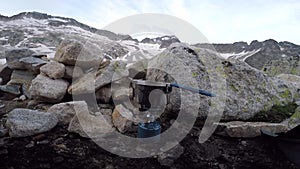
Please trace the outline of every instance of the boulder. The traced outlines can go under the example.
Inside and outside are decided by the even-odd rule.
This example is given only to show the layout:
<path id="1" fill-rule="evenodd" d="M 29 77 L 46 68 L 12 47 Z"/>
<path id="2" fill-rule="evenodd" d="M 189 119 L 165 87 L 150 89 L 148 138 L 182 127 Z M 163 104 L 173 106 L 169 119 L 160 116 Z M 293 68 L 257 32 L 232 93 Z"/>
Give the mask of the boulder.
<path id="1" fill-rule="evenodd" d="M 110 121 L 106 120 L 105 116 L 103 116 L 100 112 L 91 114 L 88 109 L 87 104 L 79 105 L 77 103 L 74 107 L 76 111 L 76 114 L 72 119 L 69 125 L 68 130 L 70 132 L 78 133 L 79 135 L 83 137 L 90 138 L 102 137 L 102 136 L 114 131 Z"/>
<path id="2" fill-rule="evenodd" d="M 121 61 L 115 60 L 117 61 L 112 61 L 109 65 L 103 68 L 98 70 L 95 80 L 95 89 L 97 90 L 106 85 L 111 83 L 112 82 L 119 80 L 123 78 L 128 77 L 129 73 L 127 69 L 126 68 L 126 63 Z"/>
<path id="3" fill-rule="evenodd" d="M 112 121 L 114 126 L 122 133 L 126 132 L 132 125 L 132 121 L 129 120 L 133 118 L 133 114 L 124 107 L 121 105 L 117 105 L 112 114 Z"/>
<path id="4" fill-rule="evenodd" d="M 200 99 L 188 99 L 180 95 L 186 94 L 184 90 L 174 89 L 170 95 L 170 102 L 167 107 L 167 112 L 176 112 L 183 110 L 182 105 L 186 110 L 190 107 L 199 107 L 199 116 L 205 117 L 212 108 L 223 113 L 222 119 L 227 120 L 245 120 L 249 119 L 262 110 L 268 111 L 275 105 L 285 105 L 292 102 L 297 97 L 299 97 L 298 88 L 292 83 L 275 78 L 270 77 L 258 70 L 251 67 L 243 61 L 233 60 L 225 60 L 216 53 L 211 50 L 193 47 L 182 44 L 173 44 L 154 58 L 150 60 L 148 64 L 147 79 L 152 81 L 173 82 L 192 87 L 211 91 L 218 96 L 211 99 L 207 97 L 200 96 Z M 185 97 L 189 97 L 192 93 L 188 93 Z"/>
<path id="5" fill-rule="evenodd" d="M 58 121 L 55 115 L 51 113 L 42 112 L 34 110 L 17 108 L 8 113 L 6 124 L 6 126 L 9 130 L 9 135 L 12 137 L 23 137 L 30 136 L 48 131 L 55 127 Z"/>
<path id="6" fill-rule="evenodd" d="M 67 79 L 76 79 L 83 76 L 84 72 L 83 71 L 80 67 L 76 66 L 65 66 L 65 73 L 64 78 Z"/>
<path id="7" fill-rule="evenodd" d="M 25 65 L 19 61 L 19 59 L 30 56 L 35 53 L 35 52 L 27 48 L 20 48 L 18 49 L 14 49 L 6 50 L 5 53 L 6 62 L 9 68 L 12 69 L 26 69 Z"/>
<path id="8" fill-rule="evenodd" d="M 7 64 L 3 64 L 5 65 L 0 65 L 0 78 L 2 79 L 2 83 L 0 84 L 4 84 L 8 83 L 9 80 L 10 82 L 10 78 L 12 73 L 12 69 L 9 68 Z"/>
<path id="9" fill-rule="evenodd" d="M 128 76 L 128 72 L 126 69 L 126 63 L 119 61 L 113 61 L 107 66 L 98 70 L 97 72 L 93 71 L 86 74 L 80 78 L 74 81 L 72 84 L 68 89 L 68 93 L 75 95 L 93 93 L 104 86 L 110 84 L 111 82 L 119 80 Z"/>
<path id="10" fill-rule="evenodd" d="M 48 62 L 39 58 L 31 56 L 27 57 L 26 57 L 19 59 L 19 62 L 23 64 L 26 69 L 35 73 L 35 74 L 39 74 L 40 72 L 40 67 L 44 65 Z"/>
<path id="11" fill-rule="evenodd" d="M 61 124 L 65 125 L 70 123 L 71 119 L 73 118 L 76 113 L 76 110 L 74 108 L 75 105 L 79 107 L 83 106 L 83 107 L 87 104 L 83 101 L 71 101 L 73 102 L 68 102 L 56 104 L 50 107 L 47 111 L 48 113 L 52 113 L 55 114 L 58 119 L 58 123 Z"/>
<path id="12" fill-rule="evenodd" d="M 31 98 L 38 101 L 45 102 L 54 103 L 59 102 L 62 100 L 66 93 L 68 86 L 69 83 L 67 81 L 60 79 L 52 79 L 41 74 L 39 74 L 36 78 L 32 80 L 32 83 L 29 89 L 29 91 Z"/>
<path id="13" fill-rule="evenodd" d="M 95 66 L 97 66 L 102 62 L 103 58 L 103 51 L 105 51 L 105 49 L 100 47 L 106 44 L 103 40 L 103 42 L 96 42 L 98 43 L 90 42 L 88 41 L 83 44 L 82 42 L 75 40 L 63 40 L 57 50 L 53 59 L 66 65 L 69 65 L 74 66 L 75 64 L 78 66 L 87 68 Z"/>
<path id="14" fill-rule="evenodd" d="M 133 63 L 127 67 L 127 68 L 129 72 L 129 77 L 135 79 L 145 79 L 146 77 L 148 62 L 148 60 L 144 59 L 146 60 L 140 60 L 134 63 Z"/>
<path id="15" fill-rule="evenodd" d="M 53 61 L 55 62 L 51 62 L 44 65 L 40 67 L 40 72 L 44 74 L 53 79 L 59 79 L 64 77 L 65 72 L 65 68 L 64 64 L 60 63 Z"/>
<path id="16" fill-rule="evenodd" d="M 300 107 L 299 105 L 296 109 L 294 114 L 288 119 L 282 122 L 283 124 L 287 125 L 289 129 L 292 129 L 298 126 L 299 124 L 300 126 Z"/>
<path id="17" fill-rule="evenodd" d="M 263 130 L 272 133 L 280 133 L 288 131 L 288 126 L 284 124 L 280 123 L 276 123 L 258 122 L 249 122 L 235 121 L 231 121 L 233 122 L 222 123 L 218 123 L 217 133 L 226 136 L 237 138 L 251 138 L 256 137 L 261 135 L 261 130 Z"/>
<path id="18" fill-rule="evenodd" d="M 63 63 L 67 65 L 75 65 L 75 64 L 80 53 L 83 48 L 83 44 L 77 41 L 71 40 L 63 40 L 57 50 L 55 54 L 54 59 L 55 60 L 59 62 Z"/>
<path id="19" fill-rule="evenodd" d="M 276 76 L 276 77 L 280 79 L 294 84 L 300 89 L 300 76 L 296 75 L 288 74 L 280 74 Z"/>
<path id="20" fill-rule="evenodd" d="M 87 94 L 94 93 L 95 91 L 94 81 L 95 77 L 95 73 L 91 72 L 84 75 L 80 78 L 77 79 L 69 86 L 68 91 L 69 94 L 76 95 Z"/>

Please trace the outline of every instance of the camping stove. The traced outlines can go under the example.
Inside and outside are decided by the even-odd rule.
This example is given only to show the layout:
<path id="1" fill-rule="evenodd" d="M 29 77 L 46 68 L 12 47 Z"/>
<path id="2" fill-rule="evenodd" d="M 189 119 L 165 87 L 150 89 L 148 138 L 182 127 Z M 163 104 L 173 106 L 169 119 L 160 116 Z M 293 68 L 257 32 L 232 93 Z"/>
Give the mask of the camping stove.
<path id="1" fill-rule="evenodd" d="M 133 98 L 139 105 L 139 112 L 146 114 L 145 119 L 138 124 L 138 135 L 137 133 L 138 138 L 142 138 L 155 137 L 158 139 L 161 132 L 161 127 L 158 121 L 155 120 L 163 111 L 169 99 L 169 95 L 168 94 L 172 92 L 172 87 L 180 88 L 186 90 L 208 96 L 214 97 L 215 95 L 207 91 L 179 85 L 174 83 L 153 82 L 149 81 L 141 80 L 132 80 L 133 94 Z"/>

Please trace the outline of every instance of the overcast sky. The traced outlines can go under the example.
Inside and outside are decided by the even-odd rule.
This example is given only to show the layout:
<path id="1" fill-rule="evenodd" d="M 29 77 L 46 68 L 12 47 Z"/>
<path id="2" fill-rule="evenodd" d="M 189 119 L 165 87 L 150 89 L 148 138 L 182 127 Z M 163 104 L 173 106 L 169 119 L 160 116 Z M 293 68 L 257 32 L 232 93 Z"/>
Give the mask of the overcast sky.
<path id="1" fill-rule="evenodd" d="M 127 16 L 144 13 L 156 13 L 172 15 L 182 19 L 192 24 L 205 35 L 210 42 L 219 43 L 229 43 L 239 41 L 243 41 L 250 42 L 255 39 L 260 41 L 272 38 L 278 41 L 289 41 L 300 45 L 300 0 L 252 0 L 248 1 L 240 0 L 172 0 L 80 0 L 7 0 L 1 2 L 0 14 L 9 16 L 14 15 L 20 12 L 29 11 L 36 11 L 61 16 L 73 18 L 81 22 L 97 28 L 102 28 L 112 22 Z"/>

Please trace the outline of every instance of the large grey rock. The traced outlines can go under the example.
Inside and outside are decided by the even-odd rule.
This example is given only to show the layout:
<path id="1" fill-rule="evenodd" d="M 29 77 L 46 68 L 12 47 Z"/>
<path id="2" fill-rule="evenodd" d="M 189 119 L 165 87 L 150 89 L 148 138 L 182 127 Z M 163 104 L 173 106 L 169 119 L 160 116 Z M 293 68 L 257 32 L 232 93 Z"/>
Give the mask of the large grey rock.
<path id="1" fill-rule="evenodd" d="M 96 73 L 91 72 L 84 75 L 80 78 L 76 79 L 69 87 L 68 89 L 68 93 L 74 95 L 87 94 L 94 93 L 95 91 L 94 81 L 96 74 Z"/>
<path id="2" fill-rule="evenodd" d="M 74 107 L 76 111 L 76 114 L 72 119 L 69 125 L 68 130 L 70 132 L 78 133 L 80 136 L 88 138 L 93 138 L 100 137 L 114 131 L 114 130 L 110 121 L 106 120 L 105 116 L 103 116 L 100 112 L 91 114 L 88 109 L 87 104 L 82 104 L 84 105 L 75 104 Z"/>
<path id="3" fill-rule="evenodd" d="M 83 107 L 87 105 L 86 104 L 84 101 L 71 101 L 73 102 L 68 102 L 56 104 L 50 107 L 47 111 L 49 113 L 54 113 L 58 119 L 59 124 L 69 124 L 71 120 L 74 116 L 76 113 L 76 111 L 74 107 L 75 105 L 79 107 Z"/>
<path id="4" fill-rule="evenodd" d="M 59 62 L 69 65 L 75 65 L 75 64 L 80 53 L 83 48 L 83 44 L 77 41 L 67 40 L 63 40 L 65 41 L 62 41 L 55 54 L 55 55 L 54 59 Z"/>
<path id="5" fill-rule="evenodd" d="M 65 73 L 64 78 L 67 79 L 76 79 L 83 76 L 84 72 L 83 71 L 80 67 L 76 66 L 65 66 Z"/>
<path id="6" fill-rule="evenodd" d="M 136 79 L 144 79 L 146 76 L 147 70 L 148 60 L 144 59 L 146 60 L 141 60 L 134 63 L 133 63 L 127 67 L 128 71 L 129 71 L 129 77 Z"/>
<path id="7" fill-rule="evenodd" d="M 95 88 L 96 90 L 110 83 L 121 79 L 128 76 L 129 74 L 128 70 L 126 68 L 126 64 L 125 62 L 116 60 L 117 61 L 112 61 L 109 65 L 102 69 L 98 70 L 98 75 L 96 76 L 95 83 Z"/>
<path id="8" fill-rule="evenodd" d="M 14 49 L 6 50 L 5 53 L 6 62 L 9 68 L 12 69 L 26 69 L 25 65 L 18 60 L 24 57 L 28 57 L 35 53 L 35 52 L 27 48 L 20 48 L 18 49 Z"/>
<path id="9" fill-rule="evenodd" d="M 300 126 L 300 107 L 299 105 L 296 109 L 294 114 L 289 118 L 282 122 L 283 124 L 287 125 L 289 129 L 292 129 L 298 126 L 299 124 Z"/>
<path id="10" fill-rule="evenodd" d="M 174 44 L 150 61 L 148 65 L 147 79 L 154 81 L 172 82 L 183 83 L 183 85 L 199 88 L 213 92 L 218 96 L 209 101 L 209 98 L 201 96 L 201 100 L 188 100 L 184 98 L 180 98 L 179 90 L 175 89 L 170 96 L 170 103 L 168 106 L 171 112 L 182 110 L 180 106 L 185 106 L 181 104 L 183 100 L 187 106 L 199 106 L 199 116 L 206 116 L 210 109 L 217 107 L 216 110 L 223 112 L 222 118 L 226 120 L 236 120 L 241 119 L 245 120 L 251 118 L 257 113 L 263 110 L 268 110 L 275 105 L 284 105 L 293 101 L 299 95 L 297 86 L 292 83 L 275 78 L 270 77 L 258 70 L 249 66 L 245 62 L 232 60 L 226 61 L 217 55 L 217 53 L 206 49 L 195 48 L 180 44 Z M 196 84 L 191 83 L 196 81 Z"/>
<path id="11" fill-rule="evenodd" d="M 32 83 L 29 89 L 30 94 L 31 98 L 38 101 L 45 102 L 55 103 L 61 101 L 65 95 L 69 84 L 67 81 L 60 79 L 52 79 L 41 74 L 39 74 L 36 78 L 32 80 Z"/>
<path id="12" fill-rule="evenodd" d="M 270 58 L 270 60 L 266 63 L 262 69 L 264 72 L 270 76 L 276 76 L 282 74 L 287 74 L 300 75 L 300 57 L 295 55 L 284 55 L 287 57 L 281 57 L 278 59 L 274 59 Z"/>
<path id="13" fill-rule="evenodd" d="M 87 41 L 83 44 L 82 42 L 75 40 L 63 40 L 58 48 L 54 58 L 57 61 L 63 63 L 67 65 L 76 65 L 84 68 L 98 66 L 102 62 L 104 57 L 108 56 L 117 55 L 125 55 L 127 52 L 122 46 L 115 42 L 105 39 L 100 40 L 102 41 Z M 113 58 L 108 58 L 111 59 L 116 57 L 111 57 Z"/>
<path id="14" fill-rule="evenodd" d="M 5 65 L 0 65 L 0 78 L 2 79 L 2 83 L 0 84 L 4 84 L 8 83 L 9 80 L 10 82 L 10 78 L 12 73 L 12 69 L 9 68 L 7 64 L 3 64 Z"/>
<path id="15" fill-rule="evenodd" d="M 113 61 L 107 66 L 103 68 L 98 70 L 97 72 L 90 72 L 86 74 L 82 77 L 74 81 L 70 87 L 68 89 L 68 93 L 76 95 L 82 94 L 93 93 L 102 87 L 111 83 L 112 82 L 116 81 L 128 76 L 128 72 L 126 69 L 126 63 L 119 61 Z"/>
<path id="16" fill-rule="evenodd" d="M 261 135 L 261 130 L 263 130 L 272 133 L 280 133 L 288 131 L 288 126 L 284 124 L 280 123 L 276 123 L 258 122 L 249 122 L 235 121 L 231 121 L 233 122 L 222 123 L 218 123 L 218 127 L 217 131 L 221 134 L 227 136 L 237 138 L 249 138 L 256 137 Z"/>
<path id="17" fill-rule="evenodd" d="M 9 130 L 9 135 L 12 137 L 24 137 L 33 135 L 48 131 L 55 127 L 58 121 L 55 115 L 51 113 L 42 112 L 28 109 L 25 109 L 17 108 L 8 113 L 6 124 L 6 126 Z"/>
<path id="18" fill-rule="evenodd" d="M 300 76 L 296 75 L 288 74 L 280 74 L 276 76 L 278 78 L 288 82 L 292 83 L 297 87 L 300 89 Z"/>
<path id="19" fill-rule="evenodd" d="M 35 73 L 35 74 L 39 74 L 40 72 L 40 67 L 46 64 L 47 63 L 49 62 L 42 59 L 36 57 L 30 56 L 28 57 L 26 57 L 19 59 L 19 62 L 23 64 L 26 69 Z"/>
<path id="20" fill-rule="evenodd" d="M 65 68 L 64 64 L 60 63 L 53 61 L 55 62 L 51 62 L 44 65 L 40 67 L 40 72 L 44 74 L 53 79 L 59 79 L 64 77 L 65 73 Z"/>

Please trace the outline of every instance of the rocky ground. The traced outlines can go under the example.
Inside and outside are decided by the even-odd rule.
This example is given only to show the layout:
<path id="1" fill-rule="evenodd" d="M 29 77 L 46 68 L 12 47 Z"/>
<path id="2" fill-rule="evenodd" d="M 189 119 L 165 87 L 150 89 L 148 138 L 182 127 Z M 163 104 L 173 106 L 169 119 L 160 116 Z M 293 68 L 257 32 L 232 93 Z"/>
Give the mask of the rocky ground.
<path id="1" fill-rule="evenodd" d="M 69 133 L 66 128 L 67 126 L 63 127 L 55 127 L 50 131 L 45 133 L 23 138 L 11 138 L 5 137 L 0 139 L 0 157 L 1 169 L 46 168 L 87 168 L 91 169 L 98 168 L 114 169 L 133 168 L 141 168 L 145 169 L 150 168 L 193 168 L 197 169 L 202 168 L 214 168 L 218 169 L 235 168 L 270 168 L 295 169 L 299 168 L 289 161 L 274 142 L 262 137 L 258 137 L 250 139 L 236 139 L 214 135 L 206 142 L 202 144 L 198 143 L 198 136 L 201 126 L 195 126 L 187 137 L 180 143 L 185 148 L 180 157 L 174 161 L 172 165 L 165 165 L 169 162 L 166 160 L 158 161 L 157 157 L 141 159 L 124 158 L 110 153 L 97 146 L 92 140 L 83 138 L 75 134 Z M 201 120 L 199 120 L 197 125 L 201 124 Z"/>

